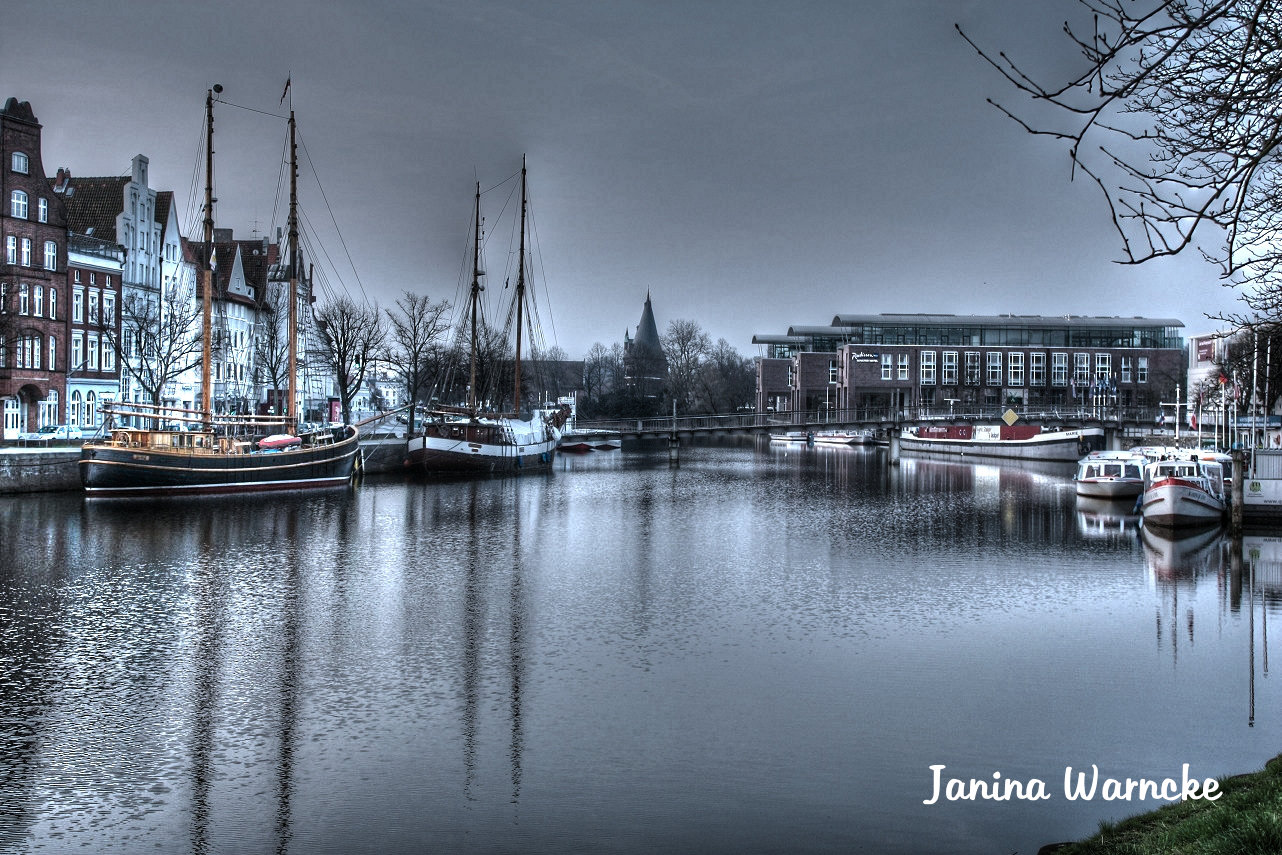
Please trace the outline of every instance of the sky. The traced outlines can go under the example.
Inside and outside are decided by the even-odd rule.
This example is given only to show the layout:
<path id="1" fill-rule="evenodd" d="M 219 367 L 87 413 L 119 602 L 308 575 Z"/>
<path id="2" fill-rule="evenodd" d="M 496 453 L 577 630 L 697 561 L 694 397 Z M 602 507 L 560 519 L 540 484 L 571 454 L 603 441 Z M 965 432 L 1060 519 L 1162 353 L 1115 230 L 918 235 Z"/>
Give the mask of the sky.
<path id="1" fill-rule="evenodd" d="M 43 164 L 50 176 L 62 165 L 81 177 L 127 174 L 134 154 L 149 157 L 151 186 L 176 191 L 183 232 L 198 239 L 204 98 L 215 82 L 224 88 L 215 118 L 217 224 L 244 238 L 273 233 L 285 220 L 278 189 L 287 104 L 295 110 L 305 161 L 300 193 L 305 218 L 332 269 L 329 287 L 388 307 L 406 290 L 456 302 L 467 257 L 475 181 L 488 191 L 528 165 L 540 321 L 545 342 L 579 359 L 596 342 L 611 346 L 634 332 L 649 293 L 661 334 L 674 319 L 691 320 L 750 357 L 756 334 L 783 334 L 791 325 L 823 325 L 844 313 L 1065 314 L 1177 318 L 1192 335 L 1216 328 L 1206 315 L 1235 309 L 1236 295 L 1198 255 L 1137 266 L 1117 264 L 1121 249 L 1099 189 L 1072 177 L 1065 146 L 1025 132 L 985 101 L 1023 102 L 953 29 L 1057 79 L 1078 67 L 1060 26 L 1079 9 L 1073 0 L 838 0 L 834 2 L 582 2 L 371 0 L 186 3 L 11 0 L 0 35 L 0 97 L 29 101 L 43 128 Z M 511 209 L 510 181 L 481 200 L 493 239 L 486 249 L 492 293 L 509 247 L 498 212 Z"/>

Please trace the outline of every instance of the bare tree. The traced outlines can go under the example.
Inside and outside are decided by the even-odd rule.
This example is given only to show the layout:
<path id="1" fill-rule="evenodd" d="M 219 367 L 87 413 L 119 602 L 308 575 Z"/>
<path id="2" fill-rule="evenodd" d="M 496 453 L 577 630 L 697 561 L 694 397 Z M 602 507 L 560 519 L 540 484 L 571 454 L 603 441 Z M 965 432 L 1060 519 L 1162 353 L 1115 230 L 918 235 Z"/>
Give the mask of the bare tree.
<path id="1" fill-rule="evenodd" d="M 706 410 L 713 413 L 722 413 L 736 410 L 742 406 L 751 406 L 755 398 L 756 384 L 756 373 L 753 361 L 743 356 L 723 337 L 709 351 L 699 376 L 703 400 Z"/>
<path id="2" fill-rule="evenodd" d="M 408 429 L 412 435 L 415 427 L 416 405 L 425 391 L 430 388 L 435 371 L 434 363 L 438 362 L 443 337 L 449 327 L 450 303 L 444 300 L 434 303 L 428 297 L 405 291 L 401 299 L 397 300 L 395 310 L 385 310 L 388 323 L 388 359 L 393 371 L 400 380 L 409 401 Z"/>
<path id="3" fill-rule="evenodd" d="M 696 321 L 676 319 L 670 322 L 661 342 L 668 369 L 668 384 L 671 396 L 680 410 L 689 411 L 694 403 L 698 385 L 698 376 L 704 360 L 711 351 L 710 337 Z"/>
<path id="4" fill-rule="evenodd" d="M 96 320 L 98 328 L 115 353 L 117 362 L 142 390 L 153 405 L 161 406 L 165 387 L 190 369 L 201 365 L 203 346 L 201 304 L 194 299 L 190 289 L 171 284 L 159 295 L 132 292 L 123 296 L 120 306 L 120 324 L 116 324 L 114 317 L 108 317 L 106 305 Z M 216 357 L 221 351 L 216 340 L 210 352 Z M 209 408 L 211 402 L 202 402 L 202 406 Z"/>
<path id="5" fill-rule="evenodd" d="M 1029 132 L 1066 141 L 1073 167 L 1101 189 L 1122 244 L 1122 262 L 1135 264 L 1177 254 L 1193 245 L 1218 266 L 1227 284 L 1242 286 L 1242 298 L 1253 318 L 1239 315 L 1220 318 L 1234 323 L 1282 316 L 1282 244 L 1276 240 L 1282 217 L 1278 154 L 1282 133 L 1282 9 L 1271 0 L 1077 0 L 1087 13 L 1089 33 L 1065 23 L 1064 31 L 1084 60 L 1080 73 L 1068 80 L 1042 84 L 1004 53 L 988 52 L 957 28 L 980 55 L 1032 102 L 1053 106 L 1059 125 L 1021 118 L 1014 110 L 995 105 Z"/>
<path id="6" fill-rule="evenodd" d="M 288 383 L 289 349 L 289 339 L 287 327 L 288 311 L 288 289 L 280 287 L 273 287 L 269 284 L 265 295 L 258 308 L 259 332 L 254 342 L 253 366 L 255 383 L 265 386 L 274 400 L 278 412 L 285 412 Z"/>
<path id="7" fill-rule="evenodd" d="M 323 358 L 336 383 L 344 422 L 351 423 L 351 402 L 361 388 L 373 360 L 382 350 L 386 337 L 382 314 L 376 305 L 370 306 L 358 304 L 347 296 L 338 296 L 315 314 L 316 324 L 323 349 Z"/>
<path id="8" fill-rule="evenodd" d="M 592 345 L 585 357 L 583 377 L 582 379 L 584 392 L 587 398 L 594 398 L 611 389 L 614 371 L 611 364 L 612 356 L 611 351 L 602 344 L 598 342 Z M 622 371 L 621 365 L 617 371 Z"/>

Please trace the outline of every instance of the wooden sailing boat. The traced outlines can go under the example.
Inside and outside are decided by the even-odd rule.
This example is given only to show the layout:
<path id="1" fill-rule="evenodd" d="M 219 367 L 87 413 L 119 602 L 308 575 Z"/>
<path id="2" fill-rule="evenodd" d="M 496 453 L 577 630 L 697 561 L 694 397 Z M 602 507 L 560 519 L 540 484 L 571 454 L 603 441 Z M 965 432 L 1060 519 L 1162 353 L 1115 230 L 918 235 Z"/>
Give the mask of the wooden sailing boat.
<path id="1" fill-rule="evenodd" d="M 289 228 L 290 276 L 289 280 L 288 355 L 289 392 L 285 413 L 280 416 L 216 416 L 212 410 L 212 309 L 213 271 L 207 254 L 202 276 L 202 411 L 188 411 L 137 404 L 104 408 L 109 424 L 117 417 L 137 417 L 152 424 L 164 422 L 165 428 L 115 427 L 107 437 L 84 444 L 79 467 L 83 484 L 89 496 L 139 496 L 289 490 L 346 486 L 360 460 L 359 431 L 351 425 L 329 425 L 303 432 L 298 431 L 296 376 L 298 261 L 296 125 L 292 109 L 289 118 L 291 165 Z M 207 252 L 213 248 L 213 171 L 212 146 L 214 94 L 222 89 L 217 85 L 206 94 L 206 172 L 204 238 Z M 174 421 L 187 426 L 187 430 L 172 430 Z"/>
<path id="2" fill-rule="evenodd" d="M 571 413 L 568 406 L 550 413 L 535 410 L 527 420 L 520 417 L 522 332 L 526 294 L 525 279 L 526 248 L 525 243 L 527 199 L 526 166 L 523 159 L 521 174 L 521 211 L 517 283 L 515 291 L 516 331 L 514 407 L 517 415 L 481 414 L 477 401 L 478 319 L 480 286 L 480 187 L 477 183 L 472 275 L 468 316 L 471 326 L 470 380 L 467 407 L 454 409 L 439 408 L 430 414 L 422 434 L 407 441 L 406 467 L 426 475 L 481 473 L 508 474 L 551 467 L 560 437 L 559 431 Z"/>

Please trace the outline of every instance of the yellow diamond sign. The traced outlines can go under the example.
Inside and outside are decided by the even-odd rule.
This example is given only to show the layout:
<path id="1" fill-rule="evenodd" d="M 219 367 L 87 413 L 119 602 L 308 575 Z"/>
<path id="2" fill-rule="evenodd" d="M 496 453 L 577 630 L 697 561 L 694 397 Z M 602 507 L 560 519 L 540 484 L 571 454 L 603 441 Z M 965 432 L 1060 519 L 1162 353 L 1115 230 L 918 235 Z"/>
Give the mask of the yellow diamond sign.
<path id="1" fill-rule="evenodd" d="M 1007 409 L 1001 418 L 1008 426 L 1012 426 L 1019 419 L 1019 415 L 1012 409 Z"/>

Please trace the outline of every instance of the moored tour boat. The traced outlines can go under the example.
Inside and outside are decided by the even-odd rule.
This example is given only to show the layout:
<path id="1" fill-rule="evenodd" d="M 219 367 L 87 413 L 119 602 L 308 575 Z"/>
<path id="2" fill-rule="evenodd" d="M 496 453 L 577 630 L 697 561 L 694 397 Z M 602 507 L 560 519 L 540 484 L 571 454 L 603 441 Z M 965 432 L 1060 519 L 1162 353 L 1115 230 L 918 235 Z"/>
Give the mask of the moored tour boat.
<path id="1" fill-rule="evenodd" d="M 1092 451 L 1102 448 L 1104 440 L 1103 428 L 1047 429 L 1037 425 L 933 425 L 904 429 L 900 437 L 900 451 L 909 452 L 972 456 L 984 458 L 1019 459 L 1053 462 L 1075 462 Z"/>
<path id="2" fill-rule="evenodd" d="M 427 475 L 488 474 L 511 474 L 551 467 L 561 438 L 560 430 L 572 413 L 568 404 L 547 413 L 537 409 L 524 418 L 519 414 L 483 413 L 478 410 L 477 391 L 479 295 L 482 290 L 480 256 L 481 230 L 479 181 L 476 190 L 475 230 L 473 237 L 472 279 L 469 310 L 464 320 L 470 320 L 470 377 L 467 406 L 458 408 L 439 407 L 428 414 L 422 434 L 407 441 L 405 465 L 412 471 Z M 526 296 L 526 167 L 523 161 L 521 172 L 521 212 L 517 280 L 513 297 L 516 329 L 513 400 L 518 411 L 522 400 L 521 389 L 522 330 Z"/>
<path id="3" fill-rule="evenodd" d="M 860 445 L 872 443 L 872 432 L 868 430 L 831 430 L 815 432 L 813 441 L 818 445 Z"/>
<path id="4" fill-rule="evenodd" d="M 1226 507 L 1223 467 L 1220 463 L 1200 460 L 1193 456 L 1186 459 L 1169 458 L 1152 462 L 1145 468 L 1145 486 L 1142 496 L 1142 512 L 1144 524 L 1174 528 L 1219 525 L 1222 521 Z"/>
<path id="5" fill-rule="evenodd" d="M 351 425 L 332 425 L 300 432 L 297 419 L 296 316 L 291 310 L 287 327 L 288 383 L 287 409 L 283 417 L 219 416 L 212 413 L 212 313 L 213 269 L 208 255 L 202 273 L 202 411 L 181 411 L 145 404 L 103 407 L 109 424 L 122 416 L 167 428 L 116 427 L 103 438 L 84 443 L 79 464 L 82 483 L 89 497 L 120 497 L 310 489 L 346 486 L 360 462 L 359 431 Z M 296 182 L 297 160 L 293 111 L 288 124 L 291 171 L 289 218 L 289 306 L 298 304 L 298 227 Z M 213 102 L 221 87 L 215 86 L 206 95 L 206 172 L 204 233 L 206 253 L 213 252 Z"/>
<path id="6" fill-rule="evenodd" d="M 1078 496 L 1111 499 L 1134 498 L 1144 491 L 1144 467 L 1148 461 L 1144 456 L 1129 451 L 1096 451 L 1079 460 L 1074 480 L 1076 492 Z"/>

